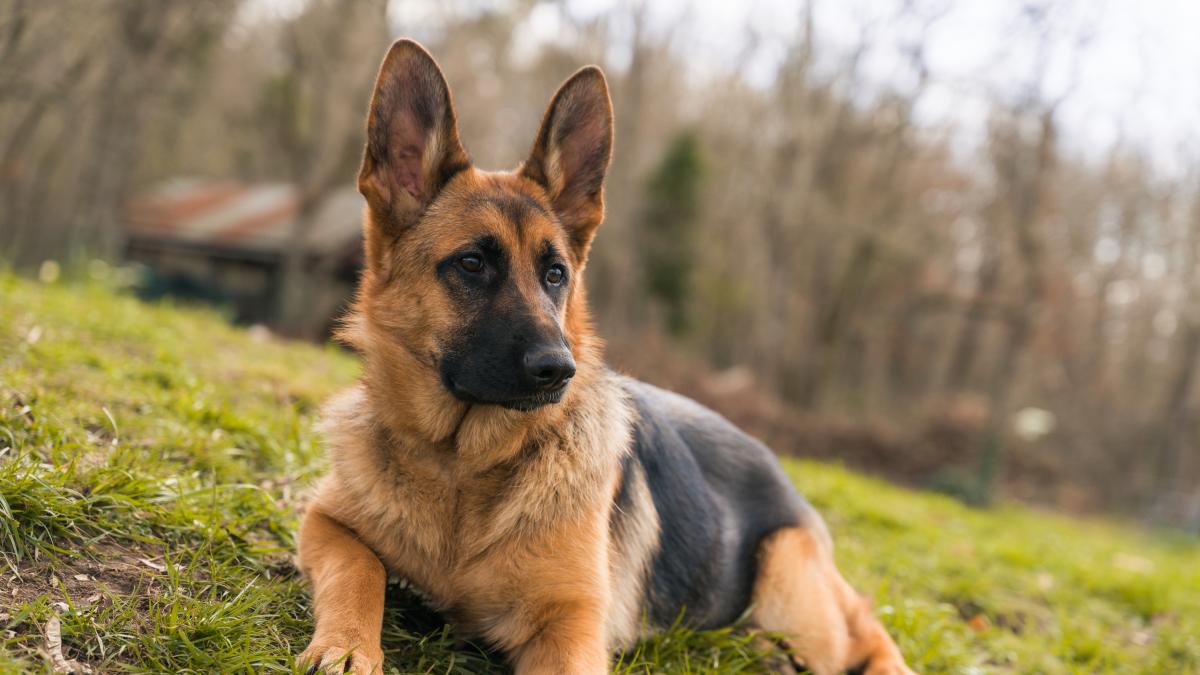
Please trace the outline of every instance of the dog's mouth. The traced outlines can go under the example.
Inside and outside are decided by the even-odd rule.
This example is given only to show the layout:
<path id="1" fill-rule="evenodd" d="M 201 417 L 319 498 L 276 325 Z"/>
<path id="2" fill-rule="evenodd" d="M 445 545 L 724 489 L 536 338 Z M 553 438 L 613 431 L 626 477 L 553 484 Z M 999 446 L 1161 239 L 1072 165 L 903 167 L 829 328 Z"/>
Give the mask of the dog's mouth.
<path id="1" fill-rule="evenodd" d="M 500 402 L 497 404 L 509 409 L 523 411 L 531 411 L 546 405 L 559 403 L 563 397 L 567 388 L 568 381 L 564 381 L 563 383 L 554 389 L 540 392 L 533 396 L 526 398 Z"/>
<path id="2" fill-rule="evenodd" d="M 456 398 L 468 403 L 480 405 L 496 405 L 507 409 L 527 412 L 535 410 L 546 405 L 559 403 L 562 399 L 570 382 L 569 378 L 553 389 L 542 390 L 527 396 L 511 398 L 498 398 L 478 395 L 461 387 L 452 379 L 448 380 L 449 389 Z"/>

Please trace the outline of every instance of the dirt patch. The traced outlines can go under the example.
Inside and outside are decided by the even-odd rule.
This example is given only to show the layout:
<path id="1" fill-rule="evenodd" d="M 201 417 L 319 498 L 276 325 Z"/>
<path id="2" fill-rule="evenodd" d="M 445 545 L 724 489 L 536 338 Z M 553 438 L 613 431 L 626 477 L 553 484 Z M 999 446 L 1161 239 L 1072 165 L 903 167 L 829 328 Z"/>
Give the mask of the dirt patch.
<path id="1" fill-rule="evenodd" d="M 132 548 L 109 543 L 97 543 L 83 547 L 87 555 L 78 557 L 64 556 L 51 560 L 24 561 L 0 576 L 0 636 L 34 659 L 50 665 L 55 672 L 94 673 L 88 664 L 71 659 L 71 649 L 63 644 L 58 619 L 73 607 L 77 612 L 103 608 L 115 598 L 153 593 L 155 585 L 165 570 L 161 563 L 161 553 L 150 547 Z M 35 623 L 29 619 L 20 620 L 20 608 L 44 598 L 54 611 L 46 623 Z M 140 615 L 137 622 L 150 624 L 154 618 Z M 145 615 L 144 603 L 138 602 L 138 614 Z"/>
<path id="2" fill-rule="evenodd" d="M 61 557 L 55 560 L 27 561 L 17 565 L 17 569 L 0 576 L 0 609 L 10 610 L 44 596 L 52 602 L 69 602 L 77 606 L 89 606 L 102 601 L 109 595 L 127 596 L 139 587 L 148 585 L 164 570 L 158 560 L 162 553 L 149 548 L 136 549 L 110 544 L 96 544 L 87 547 L 87 556 L 75 558 Z"/>

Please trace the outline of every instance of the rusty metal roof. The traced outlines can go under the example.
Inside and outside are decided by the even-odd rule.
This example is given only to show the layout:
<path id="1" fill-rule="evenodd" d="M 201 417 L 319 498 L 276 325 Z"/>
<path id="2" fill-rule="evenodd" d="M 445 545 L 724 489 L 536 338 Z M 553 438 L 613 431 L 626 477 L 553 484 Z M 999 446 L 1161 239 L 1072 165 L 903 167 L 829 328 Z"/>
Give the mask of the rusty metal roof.
<path id="1" fill-rule="evenodd" d="M 152 240 L 162 243 L 219 247 L 226 250 L 242 250 L 259 254 L 277 252 L 292 238 L 298 207 L 297 191 L 294 186 L 284 183 L 243 184 L 238 182 L 192 178 L 175 178 L 159 184 L 134 198 L 127 211 L 128 235 L 141 240 Z M 353 187 L 348 186 L 331 192 L 318 207 L 306 240 L 312 253 L 340 253 L 357 244 L 361 233 L 362 210 L 365 202 Z"/>

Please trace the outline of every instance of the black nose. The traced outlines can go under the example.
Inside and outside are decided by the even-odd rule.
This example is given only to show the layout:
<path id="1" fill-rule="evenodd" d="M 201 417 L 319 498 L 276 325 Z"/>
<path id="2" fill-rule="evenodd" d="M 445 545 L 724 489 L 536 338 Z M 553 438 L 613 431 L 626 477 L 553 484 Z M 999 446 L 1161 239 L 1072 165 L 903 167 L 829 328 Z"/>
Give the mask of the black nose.
<path id="1" fill-rule="evenodd" d="M 569 351 L 560 346 L 533 347 L 524 355 L 524 367 L 526 375 L 531 383 L 539 389 L 553 389 L 559 387 L 576 374 L 576 365 Z"/>

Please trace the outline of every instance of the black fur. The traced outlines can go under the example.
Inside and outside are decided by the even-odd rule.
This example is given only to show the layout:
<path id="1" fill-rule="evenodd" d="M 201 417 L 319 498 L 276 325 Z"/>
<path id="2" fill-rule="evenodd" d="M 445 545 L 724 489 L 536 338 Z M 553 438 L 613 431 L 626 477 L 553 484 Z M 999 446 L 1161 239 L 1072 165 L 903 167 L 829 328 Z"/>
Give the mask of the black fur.
<path id="1" fill-rule="evenodd" d="M 762 538 L 780 528 L 810 524 L 816 514 L 794 488 L 771 451 L 714 412 L 686 398 L 634 380 L 627 380 L 627 389 L 638 413 L 630 462 L 638 461 L 643 469 L 660 523 L 661 539 L 649 573 L 646 605 L 653 625 L 670 625 L 682 612 L 685 622 L 696 627 L 713 627 L 733 623 L 749 606 L 757 566 L 756 553 Z M 630 500 L 623 481 L 616 498 L 618 506 Z"/>

